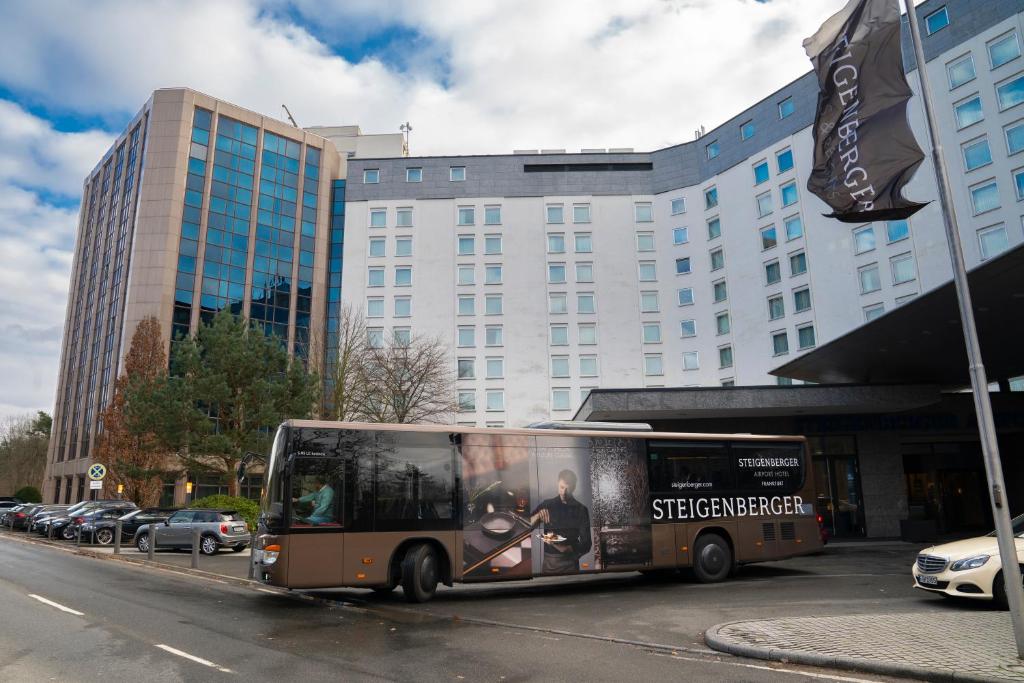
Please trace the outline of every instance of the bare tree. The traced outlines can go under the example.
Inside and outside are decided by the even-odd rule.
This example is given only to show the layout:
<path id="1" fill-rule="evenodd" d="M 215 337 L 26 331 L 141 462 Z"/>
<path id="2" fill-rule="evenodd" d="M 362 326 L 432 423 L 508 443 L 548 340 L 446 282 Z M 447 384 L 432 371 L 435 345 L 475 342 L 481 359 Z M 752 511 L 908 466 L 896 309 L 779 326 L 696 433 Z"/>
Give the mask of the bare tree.
<path id="1" fill-rule="evenodd" d="M 311 333 L 310 350 L 310 367 L 318 369 L 324 379 L 319 411 L 321 419 L 345 421 L 355 421 L 361 419 L 358 408 L 365 400 L 367 388 L 363 383 L 365 378 L 361 370 L 367 361 L 369 348 L 366 323 L 362 310 L 344 302 L 341 308 L 337 331 L 329 332 L 327 339 L 319 332 Z M 325 357 L 329 351 L 332 357 Z"/>

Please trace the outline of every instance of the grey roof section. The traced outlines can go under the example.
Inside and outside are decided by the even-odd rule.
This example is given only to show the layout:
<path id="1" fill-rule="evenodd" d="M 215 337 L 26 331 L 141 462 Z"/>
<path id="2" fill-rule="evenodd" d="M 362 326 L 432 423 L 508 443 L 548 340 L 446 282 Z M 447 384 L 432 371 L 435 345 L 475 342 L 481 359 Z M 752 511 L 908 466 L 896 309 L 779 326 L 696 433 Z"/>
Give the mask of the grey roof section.
<path id="1" fill-rule="evenodd" d="M 619 154 L 545 154 L 394 158 L 390 159 L 351 159 L 348 166 L 347 200 L 452 199 L 482 197 L 503 197 L 658 194 L 702 183 L 813 124 L 818 90 L 816 75 L 810 71 L 708 132 L 699 139 L 647 153 Z M 931 36 L 924 36 L 924 52 L 930 60 L 1015 14 L 1024 12 L 1024 0 L 929 0 L 916 7 L 920 20 L 945 6 L 951 23 Z M 613 162 L 651 162 L 653 171 L 587 171 L 567 173 L 524 173 L 526 164 L 607 163 Z M 907 22 L 904 17 L 902 48 L 907 72 L 916 68 Z M 796 106 L 793 115 L 779 120 L 778 103 L 791 96 Z M 466 182 L 449 182 L 448 166 L 466 165 Z M 405 183 L 406 167 L 423 167 L 423 183 Z M 379 168 L 382 174 L 378 184 L 362 184 L 364 169 Z M 748 120 L 754 121 L 756 133 L 748 140 L 740 140 L 739 126 Z M 721 154 L 713 160 L 706 159 L 705 146 L 717 139 L 720 144 Z"/>

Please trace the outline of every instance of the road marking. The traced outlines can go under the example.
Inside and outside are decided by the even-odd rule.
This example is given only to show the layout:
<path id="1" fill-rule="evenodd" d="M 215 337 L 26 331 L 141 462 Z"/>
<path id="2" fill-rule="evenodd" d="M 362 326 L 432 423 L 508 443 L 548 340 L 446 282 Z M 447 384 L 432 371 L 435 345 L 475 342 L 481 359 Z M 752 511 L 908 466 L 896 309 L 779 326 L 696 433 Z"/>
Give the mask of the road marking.
<path id="1" fill-rule="evenodd" d="M 225 673 L 235 673 L 231 670 L 220 666 L 213 662 L 190 654 L 164 644 L 156 644 L 156 647 L 170 653 L 211 668 L 214 668 Z"/>
<path id="2" fill-rule="evenodd" d="M 683 657 L 678 655 L 654 652 L 655 656 L 667 657 L 679 660 L 703 663 L 714 663 L 745 668 L 784 673 L 812 678 L 845 683 L 878 683 L 874 680 L 816 673 L 762 665 L 750 664 L 740 662 L 720 660 L 717 661 L 692 657 Z"/>
<path id="3" fill-rule="evenodd" d="M 65 612 L 79 616 L 84 616 L 84 613 L 70 608 L 35 594 L 28 594 L 28 596 L 38 601 Z"/>

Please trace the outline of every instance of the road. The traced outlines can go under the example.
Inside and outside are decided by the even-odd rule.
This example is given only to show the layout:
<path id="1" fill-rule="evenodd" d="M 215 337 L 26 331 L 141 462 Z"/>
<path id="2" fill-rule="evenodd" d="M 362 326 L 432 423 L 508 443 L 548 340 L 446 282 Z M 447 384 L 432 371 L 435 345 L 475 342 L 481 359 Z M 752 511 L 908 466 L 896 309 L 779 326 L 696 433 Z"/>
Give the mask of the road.
<path id="1" fill-rule="evenodd" d="M 787 615 L 940 609 L 950 606 L 909 589 L 907 548 L 828 554 L 745 569 L 737 580 L 719 585 L 648 579 L 635 574 L 496 586 L 465 586 L 441 590 L 432 604 L 409 607 L 400 594 L 370 600 L 366 591 L 321 591 L 317 595 L 342 600 L 337 608 L 277 593 L 108 560 L 102 560 L 0 537 L 0 681 L 186 680 L 438 680 L 578 680 L 822 681 L 878 681 L 884 678 L 720 656 L 705 649 L 699 635 L 707 626 L 729 620 Z M 665 645 L 675 649 L 631 644 L 626 641 Z"/>

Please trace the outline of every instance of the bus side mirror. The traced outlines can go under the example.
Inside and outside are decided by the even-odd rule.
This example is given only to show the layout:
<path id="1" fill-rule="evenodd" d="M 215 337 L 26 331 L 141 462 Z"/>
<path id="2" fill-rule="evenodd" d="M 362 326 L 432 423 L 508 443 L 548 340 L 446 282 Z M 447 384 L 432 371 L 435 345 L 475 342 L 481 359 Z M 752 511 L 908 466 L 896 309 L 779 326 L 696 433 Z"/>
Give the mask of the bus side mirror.
<path id="1" fill-rule="evenodd" d="M 238 462 L 236 466 L 236 478 L 238 482 L 242 482 L 245 478 L 247 467 L 246 462 L 243 460 Z"/>

